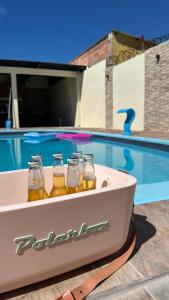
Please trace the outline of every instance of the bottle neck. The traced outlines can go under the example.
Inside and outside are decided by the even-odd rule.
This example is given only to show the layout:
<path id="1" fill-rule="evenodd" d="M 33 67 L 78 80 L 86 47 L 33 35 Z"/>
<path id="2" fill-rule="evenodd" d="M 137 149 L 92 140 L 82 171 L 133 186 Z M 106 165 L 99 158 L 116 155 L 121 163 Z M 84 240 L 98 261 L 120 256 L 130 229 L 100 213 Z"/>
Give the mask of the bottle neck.
<path id="1" fill-rule="evenodd" d="M 95 174 L 94 165 L 92 160 L 85 160 L 84 163 L 84 167 L 83 178 L 86 180 L 95 180 L 96 178 Z"/>
<path id="2" fill-rule="evenodd" d="M 42 178 L 40 168 L 30 168 L 29 171 L 28 187 L 28 189 L 33 190 L 37 190 L 42 188 L 43 186 Z"/>
<path id="3" fill-rule="evenodd" d="M 79 158 L 78 163 L 80 175 L 82 175 L 84 171 L 84 162 L 83 158 Z"/>
<path id="4" fill-rule="evenodd" d="M 45 188 L 45 183 L 44 172 L 43 167 L 42 156 L 38 155 L 34 155 L 33 154 L 32 159 L 38 161 L 39 163 L 41 174 L 42 178 L 43 188 Z"/>
<path id="5" fill-rule="evenodd" d="M 61 187 L 65 186 L 65 173 L 63 161 L 62 159 L 60 160 L 56 159 L 54 160 L 53 171 L 53 183 L 54 187 Z"/>
<path id="6" fill-rule="evenodd" d="M 84 164 L 84 160 L 82 156 L 82 152 L 80 151 L 76 152 L 73 152 L 73 157 L 75 157 L 78 161 L 79 171 L 81 176 L 83 174 Z"/>
<path id="7" fill-rule="evenodd" d="M 43 179 L 44 177 L 44 173 L 42 160 L 40 157 L 39 162 L 40 168 L 42 175 Z"/>
<path id="8" fill-rule="evenodd" d="M 80 178 L 79 167 L 76 163 L 76 165 L 71 165 L 73 164 L 69 165 L 68 164 L 67 180 L 67 187 L 75 187 L 80 186 Z"/>

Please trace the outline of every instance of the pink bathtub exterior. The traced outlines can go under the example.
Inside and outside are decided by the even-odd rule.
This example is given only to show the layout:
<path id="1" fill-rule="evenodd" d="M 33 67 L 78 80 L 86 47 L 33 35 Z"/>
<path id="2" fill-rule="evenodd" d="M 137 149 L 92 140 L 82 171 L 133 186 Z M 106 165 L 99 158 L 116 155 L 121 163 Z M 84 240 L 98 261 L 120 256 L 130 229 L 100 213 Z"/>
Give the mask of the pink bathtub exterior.
<path id="1" fill-rule="evenodd" d="M 100 165 L 96 165 L 97 186 L 96 190 L 89 191 L 32 202 L 27 203 L 27 192 L 28 170 L 23 170 L 0 173 L 0 276 L 0 293 L 8 291 L 46 279 L 60 274 L 97 260 L 113 253 L 120 249 L 126 241 L 132 212 L 134 194 L 136 183 L 136 179 L 129 175 Z M 57 235 L 65 233 L 71 229 L 79 231 L 80 227 L 83 223 L 90 225 L 108 221 L 109 225 L 104 231 L 93 234 L 85 235 L 84 237 L 64 242 L 54 247 L 47 247 L 40 250 L 28 249 L 21 255 L 16 255 L 16 243 L 13 241 L 18 237 L 33 234 L 38 240 L 46 238 L 51 231 Z M 48 191 L 52 188 L 52 167 L 45 168 L 46 187 Z M 102 188 L 101 186 L 104 180 L 108 180 L 109 186 Z"/>

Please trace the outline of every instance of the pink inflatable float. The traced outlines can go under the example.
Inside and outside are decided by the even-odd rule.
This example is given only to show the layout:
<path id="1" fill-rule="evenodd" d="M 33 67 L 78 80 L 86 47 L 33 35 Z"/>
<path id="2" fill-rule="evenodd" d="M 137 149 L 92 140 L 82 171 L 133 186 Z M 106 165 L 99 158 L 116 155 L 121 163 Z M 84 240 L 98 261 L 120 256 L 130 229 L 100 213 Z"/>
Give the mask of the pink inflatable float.
<path id="1" fill-rule="evenodd" d="M 92 136 L 91 134 L 81 133 L 60 133 L 56 135 L 57 138 L 62 139 L 79 139 L 83 140 L 84 139 L 88 139 L 92 137 Z"/>

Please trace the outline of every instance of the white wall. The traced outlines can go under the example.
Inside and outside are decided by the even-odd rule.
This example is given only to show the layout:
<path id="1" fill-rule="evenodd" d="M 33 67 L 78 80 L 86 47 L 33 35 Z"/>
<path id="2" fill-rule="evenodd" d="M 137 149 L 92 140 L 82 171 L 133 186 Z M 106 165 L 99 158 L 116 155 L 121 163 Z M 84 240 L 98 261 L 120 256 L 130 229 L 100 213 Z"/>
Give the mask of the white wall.
<path id="1" fill-rule="evenodd" d="M 105 128 L 105 71 L 106 61 L 104 60 L 100 62 L 91 67 L 86 69 L 84 72 L 81 95 L 81 127 L 88 127 Z"/>
<path id="2" fill-rule="evenodd" d="M 138 131 L 142 131 L 144 128 L 144 101 L 145 79 L 145 54 L 141 54 L 125 62 L 113 67 L 113 129 L 123 129 L 124 119 L 125 121 L 126 114 L 122 113 L 117 113 L 118 110 L 124 108 L 133 108 L 136 112 L 136 116 L 133 122 L 132 129 Z"/>

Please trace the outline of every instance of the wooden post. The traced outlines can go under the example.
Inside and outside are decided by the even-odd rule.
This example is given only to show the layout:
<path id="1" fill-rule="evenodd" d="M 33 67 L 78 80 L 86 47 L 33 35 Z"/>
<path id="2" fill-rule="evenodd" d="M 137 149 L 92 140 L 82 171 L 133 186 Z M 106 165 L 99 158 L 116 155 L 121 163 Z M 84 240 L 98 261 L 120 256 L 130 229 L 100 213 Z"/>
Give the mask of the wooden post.
<path id="1" fill-rule="evenodd" d="M 76 111 L 75 126 L 80 127 L 81 127 L 81 87 L 82 75 L 83 74 L 79 73 L 78 72 L 76 80 L 77 86 L 77 98 Z"/>
<path id="2" fill-rule="evenodd" d="M 12 92 L 12 96 L 13 112 L 13 128 L 19 128 L 19 114 L 18 101 L 17 86 L 16 73 L 11 72 L 13 73 L 11 73 L 11 78 Z"/>

